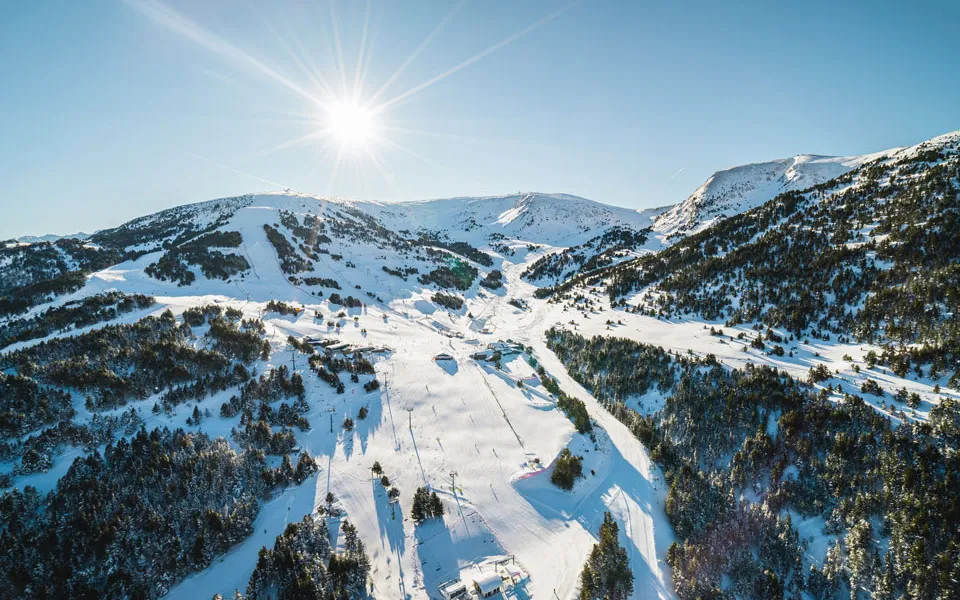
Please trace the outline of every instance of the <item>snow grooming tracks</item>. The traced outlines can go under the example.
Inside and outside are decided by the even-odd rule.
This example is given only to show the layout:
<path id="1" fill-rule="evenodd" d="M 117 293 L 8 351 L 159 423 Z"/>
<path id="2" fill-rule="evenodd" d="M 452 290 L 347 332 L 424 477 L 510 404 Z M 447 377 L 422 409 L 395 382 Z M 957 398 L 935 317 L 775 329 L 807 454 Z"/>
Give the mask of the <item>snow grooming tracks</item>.
<path id="1" fill-rule="evenodd" d="M 524 442 L 514 427 L 506 413 L 502 404 L 490 385 L 483 376 L 483 371 L 481 367 L 474 362 L 474 365 L 481 374 L 481 379 L 498 405 L 500 409 L 504 419 L 516 438 L 522 449 L 524 446 Z"/>

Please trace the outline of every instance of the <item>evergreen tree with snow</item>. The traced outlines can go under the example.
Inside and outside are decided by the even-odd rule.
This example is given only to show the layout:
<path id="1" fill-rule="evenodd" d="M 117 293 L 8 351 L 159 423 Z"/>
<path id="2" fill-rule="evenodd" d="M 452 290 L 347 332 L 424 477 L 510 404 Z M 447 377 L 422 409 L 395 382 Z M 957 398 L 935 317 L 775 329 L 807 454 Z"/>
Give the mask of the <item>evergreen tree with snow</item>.
<path id="1" fill-rule="evenodd" d="M 599 540 L 594 546 L 580 575 L 581 588 L 580 600 L 626 600 L 633 592 L 633 578 L 626 549 L 619 544 L 618 533 L 618 526 L 610 513 L 606 512 L 599 531 Z"/>

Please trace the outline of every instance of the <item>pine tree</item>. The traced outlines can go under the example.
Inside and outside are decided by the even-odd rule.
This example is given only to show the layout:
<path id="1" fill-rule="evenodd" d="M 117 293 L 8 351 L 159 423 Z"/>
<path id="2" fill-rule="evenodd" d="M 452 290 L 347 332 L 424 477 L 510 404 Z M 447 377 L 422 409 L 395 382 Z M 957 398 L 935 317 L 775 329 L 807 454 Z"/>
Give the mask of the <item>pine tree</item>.
<path id="1" fill-rule="evenodd" d="M 848 557 L 847 564 L 849 571 L 851 594 L 851 600 L 856 600 L 857 589 L 867 589 L 875 571 L 875 555 L 871 546 L 873 533 L 870 523 L 866 520 L 861 520 L 850 528 L 844 540 L 846 551 Z"/>
<path id="2" fill-rule="evenodd" d="M 425 489 L 421 487 L 417 489 L 414 495 L 414 499 L 411 511 L 411 517 L 418 526 L 425 520 L 427 516 L 425 504 L 423 497 L 425 494 Z"/>
<path id="3" fill-rule="evenodd" d="M 301 451 L 296 469 L 295 479 L 298 484 L 303 482 L 308 477 L 317 470 L 315 460 L 305 451 Z"/>
<path id="4" fill-rule="evenodd" d="M 431 518 L 440 518 L 444 513 L 444 507 L 439 497 L 435 492 L 431 492 L 425 487 L 420 487 L 415 491 L 413 505 L 411 512 L 411 516 L 418 525 Z"/>
<path id="5" fill-rule="evenodd" d="M 606 512 L 599 531 L 599 540 L 592 550 L 581 574 L 581 600 L 626 600 L 633 592 L 633 578 L 626 549 L 619 545 L 618 526 L 610 513 Z"/>
<path id="6" fill-rule="evenodd" d="M 441 517 L 444 513 L 444 508 L 442 503 L 435 491 L 431 492 L 430 499 L 430 513 L 432 517 L 437 518 Z"/>
<path id="7" fill-rule="evenodd" d="M 295 471 L 290 458 L 289 454 L 284 454 L 283 456 L 281 465 L 279 469 L 279 478 L 283 483 L 287 484 L 294 480 L 296 475 Z"/>

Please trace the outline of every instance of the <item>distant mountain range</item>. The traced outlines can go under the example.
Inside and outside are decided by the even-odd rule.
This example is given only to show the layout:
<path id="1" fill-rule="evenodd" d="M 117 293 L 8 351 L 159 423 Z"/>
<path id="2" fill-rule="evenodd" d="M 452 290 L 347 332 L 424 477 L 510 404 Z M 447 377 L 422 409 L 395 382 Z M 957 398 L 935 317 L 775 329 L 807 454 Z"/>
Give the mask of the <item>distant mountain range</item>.
<path id="1" fill-rule="evenodd" d="M 91 235 L 83 232 L 77 232 L 79 233 L 62 235 L 54 234 L 47 234 L 39 236 L 28 235 L 15 238 L 17 242 L 23 243 L 54 242 L 64 238 L 81 239 L 85 239 Z"/>
<path id="2" fill-rule="evenodd" d="M 609 227 L 628 227 L 638 230 L 650 227 L 657 238 L 667 245 L 682 236 L 697 232 L 722 219 L 756 207 L 784 192 L 808 188 L 839 176 L 868 162 L 899 152 L 902 148 L 858 156 L 837 157 L 803 154 L 792 157 L 734 167 L 716 172 L 682 202 L 657 208 L 636 210 L 607 205 L 572 195 L 534 192 L 484 197 L 463 197 L 395 203 L 382 203 L 335 198 L 330 200 L 354 205 L 401 228 L 442 230 L 449 229 L 475 230 L 478 226 L 509 237 L 518 237 L 556 246 L 578 245 Z M 22 236 L 15 239 L 22 243 L 51 242 L 64 238 L 86 239 L 91 235 L 82 232 L 69 235 Z M 322 198 L 307 194 L 303 197 Z"/>

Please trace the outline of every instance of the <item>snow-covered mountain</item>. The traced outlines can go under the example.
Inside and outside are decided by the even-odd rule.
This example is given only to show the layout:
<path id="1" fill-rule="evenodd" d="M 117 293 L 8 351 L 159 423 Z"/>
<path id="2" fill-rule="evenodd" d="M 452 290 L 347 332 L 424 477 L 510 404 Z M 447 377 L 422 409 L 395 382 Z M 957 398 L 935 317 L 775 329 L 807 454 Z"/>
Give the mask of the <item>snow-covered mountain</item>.
<path id="1" fill-rule="evenodd" d="M 656 218 L 653 228 L 657 235 L 668 244 L 684 236 L 701 231 L 721 219 L 742 213 L 765 203 L 783 192 L 806 189 L 818 185 L 842 175 L 867 163 L 898 152 L 900 147 L 886 151 L 858 156 L 838 157 L 803 154 L 788 158 L 733 167 L 714 173 L 684 201 L 671 207 Z"/>
<path id="2" fill-rule="evenodd" d="M 17 242 L 22 243 L 55 242 L 62 239 L 75 239 L 82 240 L 87 238 L 91 235 L 83 232 L 79 232 L 72 234 L 68 234 L 62 235 L 58 234 L 30 235 L 21 236 L 15 239 Z"/>
<path id="3" fill-rule="evenodd" d="M 261 598 L 285 584 L 328 585 L 334 567 L 348 589 L 377 598 L 436 599 L 444 586 L 503 585 L 505 598 L 579 598 L 580 573 L 604 527 L 616 526 L 636 599 L 721 595 L 779 597 L 776 590 L 821 597 L 848 597 L 854 555 L 950 566 L 957 554 L 947 535 L 914 527 L 929 515 L 949 516 L 959 503 L 941 447 L 957 447 L 956 298 L 960 134 L 953 133 L 908 149 L 857 157 L 801 156 L 718 172 L 681 205 L 644 211 L 613 207 L 570 195 L 533 193 L 391 204 L 286 192 L 252 194 L 175 207 L 78 239 L 37 240 L 0 246 L 0 470 L 2 542 L 0 586 L 18 597 L 233 597 L 235 589 Z M 915 584 L 912 566 L 876 564 L 873 573 L 890 573 L 894 595 Z M 834 541 L 840 566 L 828 581 L 822 566 Z"/>
<path id="4" fill-rule="evenodd" d="M 463 197 L 400 203 L 385 203 L 293 193 L 272 193 L 226 198 L 168 209 L 86 237 L 82 243 L 71 236 L 51 241 L 38 239 L 4 250 L 9 267 L 0 273 L 0 292 L 9 306 L 25 306 L 78 287 L 77 272 L 91 272 L 120 258 L 141 261 L 142 275 L 154 281 L 160 275 L 184 285 L 194 281 L 231 279 L 227 272 L 244 277 L 251 261 L 243 254 L 264 236 L 265 225 L 288 237 L 294 250 L 306 240 L 297 240 L 293 230 L 282 225 L 283 215 L 296 215 L 293 227 L 327 228 L 327 220 L 342 235 L 322 234 L 331 241 L 324 251 L 371 271 L 401 268 L 396 265 L 383 265 L 375 252 L 415 247 L 420 250 L 403 269 L 422 271 L 440 255 L 426 256 L 427 248 L 458 243 L 466 245 L 459 256 L 474 261 L 479 257 L 491 264 L 507 259 L 515 262 L 534 252 L 543 254 L 522 275 L 533 285 L 549 287 L 607 265 L 661 250 L 728 217 L 751 210 L 785 192 L 810 188 L 880 159 L 904 155 L 912 150 L 896 149 L 862 156 L 830 157 L 807 155 L 737 167 L 717 172 L 684 201 L 674 206 L 643 210 L 614 207 L 567 194 L 522 193 L 487 197 Z M 319 268 L 325 255 L 313 248 L 314 259 L 303 255 L 288 277 L 328 278 L 330 269 Z M 359 242 L 358 233 L 365 229 L 379 232 L 377 239 Z M 214 240 L 214 233 L 234 236 Z M 212 266 L 224 260 L 225 270 Z M 230 242 L 228 248 L 210 245 Z M 232 220 L 243 228 L 230 227 Z M 483 269 L 498 269 L 475 264 Z"/>
<path id="5" fill-rule="evenodd" d="M 366 210 L 396 228 L 401 229 L 446 232 L 453 237 L 462 237 L 467 234 L 476 241 L 481 236 L 489 236 L 528 240 L 535 243 L 561 247 L 577 245 L 613 227 L 624 227 L 639 230 L 649 227 L 657 212 L 649 210 L 635 210 L 607 205 L 568 194 L 547 194 L 533 192 L 511 195 L 484 197 L 467 197 L 388 204 L 354 203 L 357 207 Z"/>
<path id="6" fill-rule="evenodd" d="M 535 192 L 491 197 L 463 197 L 395 203 L 384 203 L 293 192 L 270 192 L 215 200 L 176 207 L 134 220 L 111 230 L 101 231 L 89 237 L 100 240 L 122 234 L 124 238 L 137 235 L 140 248 L 169 239 L 173 232 L 200 231 L 248 206 L 322 216 L 329 211 L 359 211 L 391 230 L 415 238 L 422 234 L 482 244 L 491 240 L 514 239 L 552 247 L 567 247 L 580 244 L 614 227 L 639 231 L 651 226 L 660 209 L 636 210 L 607 205 L 568 194 L 544 194 Z M 162 229 L 167 235 L 155 238 L 152 233 Z"/>
<path id="7" fill-rule="evenodd" d="M 825 340 L 832 334 L 886 342 L 885 358 L 903 375 L 908 365 L 932 361 L 935 374 L 942 364 L 955 364 L 958 304 L 953 290 L 960 251 L 957 213 L 960 155 L 960 132 L 953 132 L 910 147 L 842 162 L 843 169 L 852 161 L 863 166 L 820 184 L 788 191 L 733 218 L 722 219 L 693 238 L 682 239 L 663 251 L 611 267 L 602 274 L 611 298 L 629 296 L 636 310 L 650 310 L 661 316 L 695 314 L 736 324 L 758 320 L 766 326 L 787 328 L 796 338 L 807 334 L 811 327 Z M 713 178 L 708 186 L 711 190 L 735 178 L 731 170 L 716 185 Z M 751 165 L 746 171 L 764 170 L 768 165 Z"/>

